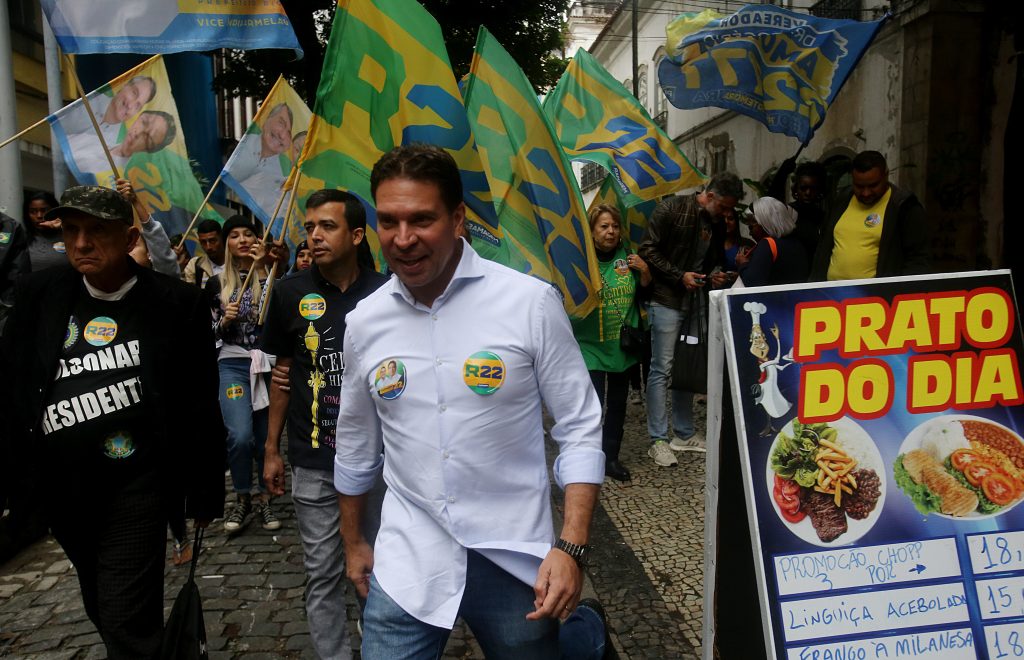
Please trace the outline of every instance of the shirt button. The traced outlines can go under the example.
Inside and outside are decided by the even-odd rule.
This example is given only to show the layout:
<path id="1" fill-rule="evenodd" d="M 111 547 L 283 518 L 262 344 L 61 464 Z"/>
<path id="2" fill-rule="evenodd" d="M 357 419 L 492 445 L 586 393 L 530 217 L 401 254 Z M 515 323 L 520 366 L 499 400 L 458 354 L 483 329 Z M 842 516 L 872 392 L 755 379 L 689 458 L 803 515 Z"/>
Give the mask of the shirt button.
<path id="1" fill-rule="evenodd" d="M 445 450 L 442 455 L 444 459 L 448 459 L 450 456 L 450 452 L 446 450 Z"/>
<path id="2" fill-rule="evenodd" d="M 433 319 L 431 320 L 437 321 L 438 319 L 437 315 L 436 314 L 432 314 L 431 318 Z"/>
<path id="3" fill-rule="evenodd" d="M 449 496 L 448 499 L 448 503 L 454 503 L 455 501 L 455 497 L 453 496 Z"/>
<path id="4" fill-rule="evenodd" d="M 447 406 L 443 404 L 439 406 L 439 410 L 442 412 L 444 412 L 447 410 Z"/>
<path id="5" fill-rule="evenodd" d="M 442 360 L 439 358 L 438 357 L 435 361 L 437 365 L 441 365 L 442 364 Z"/>

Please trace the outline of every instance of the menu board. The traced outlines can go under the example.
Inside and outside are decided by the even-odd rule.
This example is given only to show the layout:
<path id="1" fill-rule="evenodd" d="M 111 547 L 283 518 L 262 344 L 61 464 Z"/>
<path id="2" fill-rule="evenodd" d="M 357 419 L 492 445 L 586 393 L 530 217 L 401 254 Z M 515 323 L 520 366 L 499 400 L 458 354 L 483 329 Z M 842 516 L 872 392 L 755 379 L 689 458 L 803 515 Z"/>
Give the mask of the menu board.
<path id="1" fill-rule="evenodd" d="M 1024 658 L 1024 399 L 1019 366 L 1023 345 L 1009 271 L 733 290 L 718 297 L 747 498 L 769 656 L 789 660 L 847 660 L 867 658 Z"/>

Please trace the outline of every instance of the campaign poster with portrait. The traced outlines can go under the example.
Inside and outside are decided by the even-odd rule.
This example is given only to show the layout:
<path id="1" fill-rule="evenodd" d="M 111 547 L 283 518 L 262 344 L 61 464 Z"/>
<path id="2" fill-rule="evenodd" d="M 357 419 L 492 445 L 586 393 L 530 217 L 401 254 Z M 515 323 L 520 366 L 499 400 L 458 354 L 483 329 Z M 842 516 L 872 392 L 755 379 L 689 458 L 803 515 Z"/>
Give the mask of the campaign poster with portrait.
<path id="1" fill-rule="evenodd" d="M 184 231 L 204 199 L 204 195 L 196 179 L 188 156 L 175 101 L 162 57 L 157 55 L 88 94 L 89 105 L 119 173 L 131 181 L 134 189 L 147 208 L 170 235 Z M 80 98 L 47 118 L 73 177 L 82 185 L 98 185 L 114 188 L 116 177 L 85 106 Z M 206 209 L 203 216 L 219 219 L 216 212 Z"/>
<path id="2" fill-rule="evenodd" d="M 1024 399 L 1019 368 L 1023 344 L 1009 270 L 731 290 L 716 297 L 730 382 L 769 658 L 794 659 L 915 657 L 942 660 L 1024 657 Z"/>
<path id="3" fill-rule="evenodd" d="M 286 195 L 273 222 L 272 233 L 275 238 L 280 237 L 289 202 L 284 185 L 303 148 L 312 113 L 300 97 L 283 77 L 279 77 L 222 170 L 222 179 L 264 224 L 269 223 L 282 194 Z M 301 219 L 302 209 L 295 209 L 300 217 L 293 219 L 284 238 L 292 251 L 305 237 Z"/>

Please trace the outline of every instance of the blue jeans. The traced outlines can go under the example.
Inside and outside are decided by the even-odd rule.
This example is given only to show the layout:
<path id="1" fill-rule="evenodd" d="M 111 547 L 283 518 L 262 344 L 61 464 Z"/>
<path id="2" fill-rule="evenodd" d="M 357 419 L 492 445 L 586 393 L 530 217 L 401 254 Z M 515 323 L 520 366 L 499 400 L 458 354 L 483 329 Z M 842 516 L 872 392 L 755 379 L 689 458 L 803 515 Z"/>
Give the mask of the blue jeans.
<path id="1" fill-rule="evenodd" d="M 263 480 L 264 449 L 268 428 L 268 408 L 253 412 L 250 385 L 250 360 L 245 358 L 227 358 L 218 361 L 220 381 L 219 403 L 228 435 L 228 463 L 234 491 L 241 494 L 249 494 L 252 490 L 252 468 L 255 460 L 260 492 L 265 492 Z"/>
<path id="2" fill-rule="evenodd" d="M 651 303 L 648 316 L 652 335 L 652 353 L 649 376 L 647 384 L 647 418 L 648 432 L 652 441 L 668 439 L 668 424 L 666 404 L 669 395 L 675 346 L 685 317 L 680 311 L 655 303 Z M 674 433 L 681 439 L 687 439 L 695 434 L 692 413 L 693 393 L 676 390 L 671 390 L 672 422 Z"/>
<path id="3" fill-rule="evenodd" d="M 468 551 L 466 587 L 458 614 L 467 624 L 489 660 L 518 660 L 524 658 L 540 660 L 559 660 L 558 622 L 552 618 L 529 622 L 524 616 L 534 610 L 534 590 L 475 551 Z M 371 575 L 369 595 L 363 621 L 362 659 L 367 660 L 435 660 L 441 657 L 451 630 L 422 622 L 407 613 L 382 590 L 375 578 Z"/>

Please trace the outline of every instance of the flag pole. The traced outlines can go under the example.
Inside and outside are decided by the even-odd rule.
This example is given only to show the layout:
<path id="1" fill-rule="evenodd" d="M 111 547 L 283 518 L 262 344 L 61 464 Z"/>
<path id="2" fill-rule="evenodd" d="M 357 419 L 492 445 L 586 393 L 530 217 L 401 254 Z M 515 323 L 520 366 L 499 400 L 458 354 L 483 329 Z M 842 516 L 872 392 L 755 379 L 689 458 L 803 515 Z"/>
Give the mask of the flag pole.
<path id="1" fill-rule="evenodd" d="M 222 179 L 222 172 L 214 181 L 187 229 L 182 233 L 182 237 L 175 249 L 181 249 L 190 233 L 197 222 L 201 214 L 206 207 L 213 193 L 221 181 Z"/>
<path id="2" fill-rule="evenodd" d="M 47 118 L 45 117 L 40 120 L 0 143 L 0 149 L 19 139 L 29 132 L 43 125 L 47 122 Z"/>
<path id="3" fill-rule="evenodd" d="M 265 245 L 270 233 L 272 225 L 280 210 L 286 196 L 291 192 L 294 194 L 294 190 L 297 188 L 299 176 L 296 176 L 291 189 L 284 189 L 279 197 L 270 221 L 268 223 L 261 242 Z M 239 296 L 247 289 L 257 268 L 251 267 L 240 289 Z"/>
<path id="4" fill-rule="evenodd" d="M 82 101 L 102 147 L 105 155 L 116 179 L 121 179 L 121 172 L 115 163 L 109 148 L 99 127 L 99 124 L 91 107 L 91 105 L 83 88 L 76 69 L 73 58 L 66 54 L 65 56 L 77 90 Z"/>
<path id="5" fill-rule="evenodd" d="M 291 195 L 289 199 L 288 207 L 283 224 L 281 234 L 278 240 L 283 241 L 288 232 L 295 209 L 295 195 L 297 191 L 297 183 L 300 177 L 298 170 L 295 176 L 295 180 L 291 189 Z M 264 306 L 260 313 L 258 321 L 258 325 L 263 325 L 269 308 L 269 303 L 276 275 L 278 263 L 275 261 L 268 276 L 267 287 Z"/>

